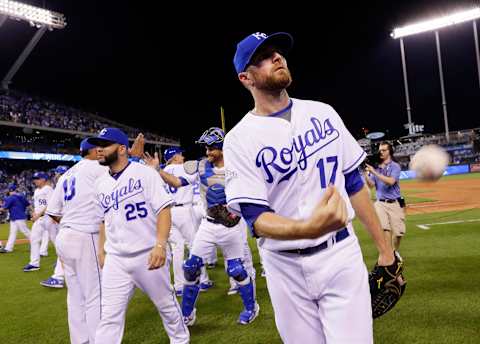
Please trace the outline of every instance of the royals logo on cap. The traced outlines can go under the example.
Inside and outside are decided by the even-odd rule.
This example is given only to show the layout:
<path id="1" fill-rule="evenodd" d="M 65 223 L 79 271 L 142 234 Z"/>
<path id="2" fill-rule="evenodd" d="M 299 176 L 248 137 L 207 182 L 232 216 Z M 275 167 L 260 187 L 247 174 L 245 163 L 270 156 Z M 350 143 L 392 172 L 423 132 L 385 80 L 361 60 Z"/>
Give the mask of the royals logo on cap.
<path id="1" fill-rule="evenodd" d="M 284 32 L 280 32 L 269 35 L 260 32 L 256 32 L 248 36 L 239 43 L 238 43 L 236 52 L 233 61 L 237 74 L 245 71 L 258 48 L 265 45 L 272 45 L 276 47 L 284 54 L 288 53 L 291 49 L 293 45 L 293 37 L 288 33 Z"/>

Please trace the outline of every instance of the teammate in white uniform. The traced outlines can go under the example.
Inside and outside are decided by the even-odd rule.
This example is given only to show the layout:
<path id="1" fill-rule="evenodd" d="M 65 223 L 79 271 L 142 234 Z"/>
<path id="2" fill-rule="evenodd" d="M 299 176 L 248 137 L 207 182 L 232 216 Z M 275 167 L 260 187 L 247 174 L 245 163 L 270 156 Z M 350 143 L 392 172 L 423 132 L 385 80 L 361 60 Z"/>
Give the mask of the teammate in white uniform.
<path id="1" fill-rule="evenodd" d="M 196 142 L 206 146 L 207 158 L 199 161 L 187 161 L 184 165 L 185 171 L 194 179 L 199 179 L 201 183 L 201 193 L 207 208 L 207 216 L 203 218 L 193 243 L 189 258 L 184 262 L 184 269 L 186 282 L 183 290 L 182 311 L 185 323 L 190 326 L 194 324 L 196 317 L 195 305 L 200 289 L 200 278 L 201 269 L 205 264 L 205 259 L 210 253 L 213 246 L 217 245 L 222 249 L 224 257 L 227 261 L 227 274 L 235 279 L 239 287 L 239 292 L 245 308 L 239 315 L 238 323 L 245 325 L 250 323 L 258 316 L 259 307 L 255 299 L 255 286 L 254 281 L 245 268 L 243 260 L 244 254 L 244 248 L 242 238 L 242 229 L 240 219 L 226 210 L 226 201 L 224 189 L 225 175 L 222 150 L 224 134 L 220 128 L 209 128 Z M 159 168 L 160 175 L 170 186 L 178 188 L 188 185 L 188 181 L 170 174 Z M 158 157 L 154 159 L 146 159 L 147 163 L 158 169 Z"/>
<path id="2" fill-rule="evenodd" d="M 183 150 L 178 147 L 172 147 L 165 150 L 164 154 L 164 158 L 167 164 L 164 170 L 173 175 L 190 181 L 189 185 L 181 188 L 177 188 L 166 185 L 166 189 L 176 203 L 171 210 L 172 220 L 172 226 L 169 240 L 171 243 L 173 260 L 174 286 L 178 297 L 182 294 L 185 281 L 183 271 L 184 252 L 185 243 L 190 251 L 198 227 L 196 223 L 193 207 L 193 184 L 192 175 L 188 175 L 185 171 L 183 165 L 185 159 L 182 154 Z M 206 267 L 202 267 L 202 272 L 200 278 L 200 290 L 206 290 L 213 286 L 213 282 L 209 280 Z"/>
<path id="3" fill-rule="evenodd" d="M 368 278 L 361 251 L 351 223 L 355 210 L 368 229 L 381 253 L 379 260 L 380 265 L 390 265 L 394 260 L 393 251 L 383 237 L 380 224 L 357 168 L 366 156 L 333 108 L 323 103 L 289 98 L 286 89 L 292 81 L 284 55 L 292 47 L 293 39 L 288 33 L 279 33 L 268 36 L 262 33 L 254 33 L 238 43 L 234 64 L 240 81 L 252 94 L 256 106 L 228 134 L 225 140 L 226 193 L 229 207 L 244 217 L 255 235 L 260 237 L 259 243 L 278 330 L 284 343 L 351 343 L 360 344 L 373 342 L 371 306 Z"/>
<path id="4" fill-rule="evenodd" d="M 100 344 L 118 344 L 122 342 L 127 306 L 137 286 L 148 295 L 158 310 L 171 343 L 179 344 L 189 343 L 189 332 L 182 320 L 181 311 L 170 283 L 169 266 L 165 264 L 167 256 L 167 242 L 171 225 L 170 207 L 174 202 L 166 192 L 164 183 L 158 174 L 150 167 L 128 160 L 128 136 L 118 128 L 104 128 L 96 138 L 91 138 L 87 141 L 99 146 L 99 161 L 102 165 L 109 166 L 109 172 L 97 180 L 95 184 L 98 207 L 104 214 L 104 227 L 101 232 L 99 256 L 103 266 L 102 277 L 102 316 L 96 332 L 95 343 Z"/>
<path id="5" fill-rule="evenodd" d="M 100 304 L 101 292 L 100 283 L 101 279 L 100 268 L 97 256 L 98 250 L 99 231 L 102 223 L 103 214 L 95 202 L 94 182 L 107 172 L 107 168 L 100 165 L 97 160 L 97 148 L 84 140 L 81 144 L 81 154 L 83 159 L 76 164 L 60 177 L 47 208 L 47 214 L 60 223 L 60 229 L 55 242 L 57 253 L 63 263 L 67 288 L 67 297 L 68 319 L 71 343 L 95 343 L 95 331 L 100 320 L 101 310 Z"/>
<path id="6" fill-rule="evenodd" d="M 64 287 L 64 281 L 65 277 L 64 273 L 63 266 L 57 253 L 57 260 L 55 266 L 53 275 L 47 279 L 40 282 L 40 285 L 51 288 L 59 289 Z M 60 165 L 55 170 L 55 174 L 54 179 L 55 185 L 58 184 L 59 178 L 68 170 L 68 166 Z M 52 242 L 55 246 L 56 236 L 58 233 L 58 225 L 56 222 L 55 224 L 57 228 L 55 235 Z M 82 155 L 82 147 L 80 147 L 80 152 Z"/>
<path id="7" fill-rule="evenodd" d="M 30 261 L 23 269 L 24 272 L 28 272 L 35 271 L 40 269 L 40 251 L 41 242 L 45 232 L 47 232 L 52 242 L 54 242 L 57 231 L 57 226 L 53 219 L 48 216 L 44 216 L 48 202 L 53 192 L 53 188 L 48 183 L 49 175 L 43 172 L 36 172 L 33 176 L 33 180 L 37 188 L 34 192 L 33 199 L 34 212 L 32 216 L 33 226 L 32 226 L 30 242 Z M 48 245 L 48 239 L 47 241 L 47 247 Z"/>

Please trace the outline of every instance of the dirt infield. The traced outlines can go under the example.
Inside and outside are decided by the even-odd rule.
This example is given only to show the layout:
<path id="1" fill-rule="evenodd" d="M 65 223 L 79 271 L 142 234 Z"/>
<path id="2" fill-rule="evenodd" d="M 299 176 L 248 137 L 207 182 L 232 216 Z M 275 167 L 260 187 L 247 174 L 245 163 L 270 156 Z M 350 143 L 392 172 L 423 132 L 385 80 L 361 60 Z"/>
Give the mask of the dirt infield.
<path id="1" fill-rule="evenodd" d="M 447 179 L 442 179 L 435 183 L 425 183 L 412 181 L 401 186 L 402 191 L 415 190 L 415 196 L 422 197 L 435 200 L 435 201 L 407 205 L 407 214 L 420 214 L 437 212 L 461 210 L 476 208 L 480 208 L 480 179 L 453 180 Z"/>

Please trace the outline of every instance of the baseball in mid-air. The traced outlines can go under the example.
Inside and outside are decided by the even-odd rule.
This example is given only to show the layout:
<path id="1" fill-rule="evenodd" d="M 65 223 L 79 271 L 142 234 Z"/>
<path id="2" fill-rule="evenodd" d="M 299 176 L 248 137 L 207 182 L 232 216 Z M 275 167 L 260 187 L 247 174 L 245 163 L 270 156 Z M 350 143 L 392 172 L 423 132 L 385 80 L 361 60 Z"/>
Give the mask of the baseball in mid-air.
<path id="1" fill-rule="evenodd" d="M 424 146 L 418 151 L 415 153 L 410 162 L 410 169 L 414 171 L 417 179 L 424 181 L 430 181 L 428 182 L 436 181 L 442 176 L 450 160 L 448 153 L 440 146 L 431 144 Z"/>

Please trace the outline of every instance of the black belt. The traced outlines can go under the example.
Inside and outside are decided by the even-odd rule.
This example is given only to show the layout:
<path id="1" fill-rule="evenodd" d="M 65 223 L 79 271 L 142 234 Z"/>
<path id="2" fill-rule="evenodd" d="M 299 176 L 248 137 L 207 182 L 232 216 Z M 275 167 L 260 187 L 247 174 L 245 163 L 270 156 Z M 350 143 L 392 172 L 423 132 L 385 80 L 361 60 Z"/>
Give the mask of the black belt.
<path id="1" fill-rule="evenodd" d="M 398 201 L 395 199 L 378 199 L 378 201 L 388 203 L 394 203 Z"/>
<path id="2" fill-rule="evenodd" d="M 310 255 L 316 253 L 325 249 L 328 247 L 328 243 L 329 239 L 316 246 L 301 249 L 283 250 L 279 252 L 285 253 L 289 253 L 301 255 Z M 336 233 L 334 237 L 335 237 L 335 241 L 333 242 L 339 242 L 343 240 L 349 236 L 348 228 L 344 228 Z"/>
<path id="3" fill-rule="evenodd" d="M 209 222 L 216 224 L 222 224 L 222 223 L 218 221 L 213 218 L 207 217 L 204 218 Z"/>
<path id="4" fill-rule="evenodd" d="M 177 207 L 181 207 L 191 205 L 191 203 L 185 203 L 183 204 L 176 204 L 173 206 Z"/>

